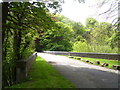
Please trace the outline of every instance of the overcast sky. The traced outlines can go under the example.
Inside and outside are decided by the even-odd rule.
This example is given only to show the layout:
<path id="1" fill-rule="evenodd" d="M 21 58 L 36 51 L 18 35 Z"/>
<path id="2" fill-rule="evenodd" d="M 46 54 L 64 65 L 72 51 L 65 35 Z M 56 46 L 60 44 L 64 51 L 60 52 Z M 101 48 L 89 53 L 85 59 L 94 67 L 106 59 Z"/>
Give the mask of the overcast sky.
<path id="1" fill-rule="evenodd" d="M 95 18 L 96 19 L 100 22 L 110 22 L 114 19 L 113 18 L 109 19 L 108 18 L 107 20 L 105 15 L 99 16 L 98 15 L 98 14 L 103 12 L 109 9 L 110 7 L 110 3 L 106 4 L 100 9 L 99 10 L 96 6 L 96 4 L 98 0 L 85 0 L 85 3 L 78 3 L 77 1 L 71 0 L 65 0 L 65 2 L 62 6 L 62 10 L 63 9 L 61 13 L 61 15 L 63 15 L 67 17 L 72 20 L 81 22 L 82 23 L 85 25 L 85 22 L 86 18 L 91 17 Z M 116 14 L 117 16 L 117 11 Z M 114 0 L 110 0 L 112 1 Z"/>
<path id="2" fill-rule="evenodd" d="M 120 0 L 109 0 L 110 2 L 110 3 L 105 4 L 102 8 L 101 6 L 101 9 L 97 8 L 96 6 L 98 1 L 101 2 L 99 1 L 104 1 L 102 0 L 85 0 L 85 3 L 79 3 L 78 0 L 64 0 L 65 2 L 62 6 L 62 12 L 60 14 L 65 16 L 72 20 L 79 22 L 80 22 L 85 25 L 85 22 L 86 18 L 92 17 L 99 21 L 100 22 L 109 22 L 111 23 L 114 18 L 118 16 L 115 16 L 113 18 L 107 19 L 105 18 L 110 15 L 107 14 L 106 16 L 105 14 L 100 16 L 97 15 L 109 9 L 110 7 L 111 2 L 115 2 L 116 1 L 120 1 Z M 116 13 L 116 15 L 119 13 L 117 11 L 112 13 Z M 34 1 L 38 1 L 36 0 L 31 0 Z"/>

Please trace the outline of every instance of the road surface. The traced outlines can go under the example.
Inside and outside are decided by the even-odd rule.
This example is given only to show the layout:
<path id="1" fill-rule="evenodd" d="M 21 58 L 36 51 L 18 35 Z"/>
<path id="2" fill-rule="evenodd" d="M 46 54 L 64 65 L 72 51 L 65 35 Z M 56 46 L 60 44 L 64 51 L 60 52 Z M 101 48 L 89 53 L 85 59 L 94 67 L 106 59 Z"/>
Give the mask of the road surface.
<path id="1" fill-rule="evenodd" d="M 98 66 L 90 64 L 76 60 L 71 59 L 67 57 L 63 56 L 53 55 L 51 54 L 41 53 L 36 54 L 41 57 L 54 66 L 56 70 L 58 70 L 63 76 L 71 81 L 75 84 L 77 88 L 118 88 L 120 85 L 119 80 L 118 82 L 119 78 L 118 77 L 120 74 L 118 70 L 114 70 L 103 67 Z"/>

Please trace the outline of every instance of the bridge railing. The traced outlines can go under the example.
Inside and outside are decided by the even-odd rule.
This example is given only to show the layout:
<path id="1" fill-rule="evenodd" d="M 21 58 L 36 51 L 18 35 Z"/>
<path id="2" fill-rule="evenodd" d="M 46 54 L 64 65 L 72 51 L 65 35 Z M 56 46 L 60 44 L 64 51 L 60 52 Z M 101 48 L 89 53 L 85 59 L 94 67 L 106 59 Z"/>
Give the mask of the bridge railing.
<path id="1" fill-rule="evenodd" d="M 116 60 L 120 60 L 120 54 L 108 53 L 97 53 L 83 52 L 80 53 L 76 52 L 71 52 L 57 51 L 44 51 L 44 53 L 46 53 L 58 55 L 65 55 L 76 56 L 83 57 L 96 58 L 105 59 Z"/>
<path id="2" fill-rule="evenodd" d="M 37 53 L 32 54 L 28 59 L 21 60 L 18 60 L 16 63 L 16 81 L 17 83 L 20 82 L 24 81 L 28 75 L 28 71 L 29 71 L 32 65 L 34 60 L 36 59 Z"/>
<path id="3" fill-rule="evenodd" d="M 58 55 L 68 55 L 69 52 L 61 51 L 42 51 L 45 53 Z"/>

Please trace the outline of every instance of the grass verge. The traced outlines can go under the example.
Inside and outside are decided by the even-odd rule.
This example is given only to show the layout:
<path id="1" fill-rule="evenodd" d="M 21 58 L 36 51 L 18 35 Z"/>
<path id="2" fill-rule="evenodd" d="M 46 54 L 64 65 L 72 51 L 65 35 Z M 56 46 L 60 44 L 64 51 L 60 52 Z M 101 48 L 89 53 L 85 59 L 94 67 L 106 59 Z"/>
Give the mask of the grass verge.
<path id="1" fill-rule="evenodd" d="M 100 67 L 102 63 L 108 63 L 110 65 L 105 67 L 112 69 L 112 66 L 115 65 L 120 65 L 120 61 L 116 60 L 103 59 L 93 58 L 81 57 L 79 58 L 84 59 L 81 61 L 85 62 L 86 60 L 90 60 L 89 61 L 94 63 L 94 65 L 96 61 L 100 61 L 100 65 L 99 65 Z M 78 57 L 76 56 L 74 56 L 74 59 Z"/>
<path id="2" fill-rule="evenodd" d="M 100 64 L 97 66 L 101 66 L 103 62 L 104 63 L 108 63 L 110 65 L 108 66 L 104 66 L 107 68 L 113 69 L 113 65 L 120 65 L 120 61 L 118 60 L 112 60 L 106 59 L 92 58 L 84 57 L 72 56 L 74 57 L 70 59 L 74 59 L 78 60 L 78 59 L 75 58 L 80 58 L 84 60 L 79 60 L 80 61 L 86 62 L 86 60 L 89 60 L 89 62 L 94 62 L 93 63 L 94 65 L 98 65 L 94 63 L 97 61 L 100 61 Z M 68 57 L 68 55 L 58 55 L 60 56 L 64 56 Z M 91 63 L 89 63 L 89 64 L 90 64 Z"/>
<path id="3" fill-rule="evenodd" d="M 37 56 L 36 60 L 33 64 L 31 69 L 29 73 L 29 76 L 28 81 L 18 84 L 14 85 L 8 88 L 76 88 L 74 84 L 68 80 L 66 79 L 61 75 L 60 74 L 55 68 L 54 70 L 54 67 L 46 62 L 45 60 Z"/>
<path id="4" fill-rule="evenodd" d="M 78 59 L 75 58 L 80 58 L 84 60 L 79 60 L 80 61 L 86 62 L 86 60 L 88 60 L 90 61 L 87 63 L 91 64 L 89 62 L 93 62 L 94 65 L 98 65 L 94 63 L 97 61 L 100 61 L 100 64 L 97 66 L 101 66 L 103 62 L 104 63 L 108 63 L 110 65 L 108 66 L 104 66 L 107 68 L 113 69 L 113 65 L 120 65 L 120 61 L 116 60 L 102 59 L 96 58 L 92 58 L 84 57 L 72 56 L 74 57 L 70 59 L 74 59 L 78 60 Z M 64 56 L 68 57 L 68 55 L 58 55 L 60 56 Z"/>

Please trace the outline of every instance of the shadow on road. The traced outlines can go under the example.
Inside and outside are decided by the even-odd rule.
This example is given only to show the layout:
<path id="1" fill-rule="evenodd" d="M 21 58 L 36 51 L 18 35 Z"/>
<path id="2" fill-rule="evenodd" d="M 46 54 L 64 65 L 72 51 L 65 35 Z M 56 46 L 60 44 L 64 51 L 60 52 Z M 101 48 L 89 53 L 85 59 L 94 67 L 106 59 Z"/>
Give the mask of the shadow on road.
<path id="1" fill-rule="evenodd" d="M 100 70 L 90 68 L 80 67 L 75 66 L 71 65 L 66 65 L 68 64 L 64 65 L 60 65 L 54 64 L 52 65 L 65 77 L 70 80 L 74 83 L 75 83 L 75 85 L 79 88 L 118 88 L 119 85 L 120 87 L 119 80 L 119 75 L 114 73 Z"/>

